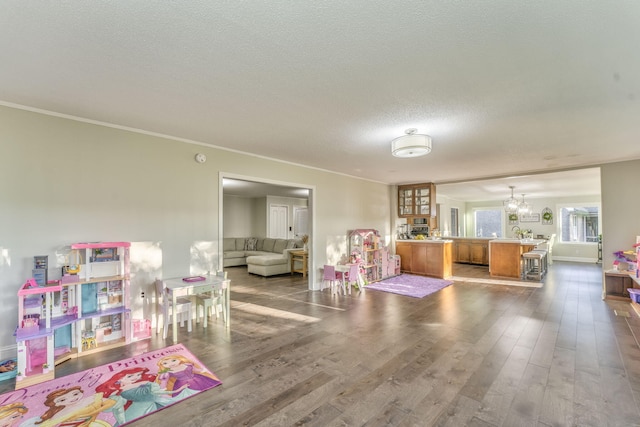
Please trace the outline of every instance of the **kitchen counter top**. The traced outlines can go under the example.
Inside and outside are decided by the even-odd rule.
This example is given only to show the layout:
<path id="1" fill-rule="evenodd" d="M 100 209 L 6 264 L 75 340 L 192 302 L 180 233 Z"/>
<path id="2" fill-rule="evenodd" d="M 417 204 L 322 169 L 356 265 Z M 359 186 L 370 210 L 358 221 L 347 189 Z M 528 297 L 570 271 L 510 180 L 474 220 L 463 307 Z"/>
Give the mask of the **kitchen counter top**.
<path id="1" fill-rule="evenodd" d="M 480 240 L 485 241 L 494 240 L 497 238 L 493 237 L 466 237 L 454 236 L 450 236 L 445 238 L 455 240 L 461 239 L 464 240 Z"/>
<path id="2" fill-rule="evenodd" d="M 542 239 L 526 239 L 506 238 L 500 238 L 496 239 L 493 239 L 488 242 L 493 243 L 516 243 L 522 245 L 532 245 L 536 246 L 538 245 L 546 242 L 546 240 Z"/>
<path id="3" fill-rule="evenodd" d="M 398 239 L 397 242 L 410 243 L 452 243 L 452 240 L 444 239 L 426 239 L 422 240 L 414 239 Z"/>

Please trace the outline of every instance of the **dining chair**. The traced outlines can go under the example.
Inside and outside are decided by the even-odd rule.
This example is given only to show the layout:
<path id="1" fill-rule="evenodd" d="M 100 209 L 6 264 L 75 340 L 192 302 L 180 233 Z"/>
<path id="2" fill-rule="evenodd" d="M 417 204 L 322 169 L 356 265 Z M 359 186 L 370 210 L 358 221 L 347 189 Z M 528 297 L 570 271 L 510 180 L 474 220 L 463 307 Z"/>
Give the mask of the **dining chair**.
<path id="1" fill-rule="evenodd" d="M 326 282 L 329 282 L 329 286 L 331 294 L 338 293 L 336 288 L 342 281 L 343 277 L 342 273 L 335 270 L 335 266 L 331 265 L 324 265 L 323 272 L 323 279 L 320 291 L 324 290 Z"/>
<path id="2" fill-rule="evenodd" d="M 547 251 L 548 257 L 547 255 L 548 260 L 547 261 L 549 265 L 553 265 L 552 251 L 553 253 L 553 246 L 555 242 L 556 237 L 556 233 L 552 234 L 548 242 L 547 243 Z"/>
<path id="3" fill-rule="evenodd" d="M 215 310 L 216 318 L 219 318 L 220 313 L 222 313 L 224 325 L 227 323 L 228 314 L 225 308 L 226 307 L 225 300 L 226 283 L 223 283 L 222 288 L 218 289 L 212 288 L 210 292 L 201 293 L 196 295 L 196 320 L 199 322 L 201 312 L 200 308 L 202 308 L 202 316 L 204 323 L 204 328 L 207 328 L 208 321 L 213 309 Z M 227 271 L 218 271 L 215 275 L 225 280 L 227 279 Z"/>
<path id="4" fill-rule="evenodd" d="M 157 303 L 156 308 L 156 317 L 157 329 L 156 333 L 159 333 L 160 325 L 159 317 L 161 313 L 163 317 L 163 339 L 167 339 L 168 327 L 172 322 L 180 321 L 180 327 L 184 326 L 184 322 L 186 317 L 188 332 L 192 332 L 192 303 L 190 299 L 182 297 L 178 297 L 176 301 L 176 313 L 173 313 L 172 305 L 172 301 L 166 288 L 163 281 L 156 279 L 155 283 L 156 291 L 156 299 Z"/>

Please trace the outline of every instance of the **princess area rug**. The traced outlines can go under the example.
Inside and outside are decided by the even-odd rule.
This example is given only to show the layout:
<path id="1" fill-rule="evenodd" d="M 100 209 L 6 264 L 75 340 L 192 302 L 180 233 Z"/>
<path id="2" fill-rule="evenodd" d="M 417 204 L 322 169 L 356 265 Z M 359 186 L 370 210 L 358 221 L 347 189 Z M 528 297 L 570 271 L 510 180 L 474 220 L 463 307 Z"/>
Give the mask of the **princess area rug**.
<path id="1" fill-rule="evenodd" d="M 452 281 L 415 275 L 404 274 L 367 285 L 365 289 L 370 289 L 388 292 L 416 298 L 421 298 L 438 291 L 452 284 Z"/>
<path id="2" fill-rule="evenodd" d="M 221 381 L 181 344 L 177 344 L 130 358 L 34 385 L 0 395 L 0 426 L 41 427 L 91 427 L 122 426 L 157 411 L 180 402 L 189 397 L 220 385 Z"/>

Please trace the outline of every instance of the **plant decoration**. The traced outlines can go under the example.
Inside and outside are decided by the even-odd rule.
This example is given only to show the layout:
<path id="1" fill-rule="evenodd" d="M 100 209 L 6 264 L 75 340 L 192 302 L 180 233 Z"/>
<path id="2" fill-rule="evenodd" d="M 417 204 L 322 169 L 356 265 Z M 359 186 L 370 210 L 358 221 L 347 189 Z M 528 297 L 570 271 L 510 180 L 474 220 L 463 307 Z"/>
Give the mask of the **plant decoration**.
<path id="1" fill-rule="evenodd" d="M 548 208 L 544 208 L 542 212 L 542 223 L 546 225 L 550 225 L 553 224 L 553 212 Z"/>
<path id="2" fill-rule="evenodd" d="M 305 247 L 306 247 L 309 239 L 309 236 L 306 234 L 301 236 L 301 240 L 304 246 Z"/>

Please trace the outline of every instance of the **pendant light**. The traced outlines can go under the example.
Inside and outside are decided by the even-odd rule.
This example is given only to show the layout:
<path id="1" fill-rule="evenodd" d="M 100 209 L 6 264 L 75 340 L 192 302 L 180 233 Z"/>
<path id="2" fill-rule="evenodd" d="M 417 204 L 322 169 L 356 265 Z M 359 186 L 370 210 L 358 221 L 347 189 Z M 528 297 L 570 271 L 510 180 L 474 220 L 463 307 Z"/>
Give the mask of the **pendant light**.
<path id="1" fill-rule="evenodd" d="M 525 201 L 524 196 L 525 198 L 525 194 L 522 194 L 522 200 L 520 204 L 518 204 L 517 210 L 519 215 L 527 215 L 531 213 L 531 209 L 530 205 L 526 202 Z"/>
<path id="2" fill-rule="evenodd" d="M 508 186 L 511 190 L 511 197 L 503 202 L 504 208 L 506 213 L 509 214 L 513 214 L 518 212 L 519 202 L 514 196 L 513 192 L 515 187 L 513 186 Z"/>

